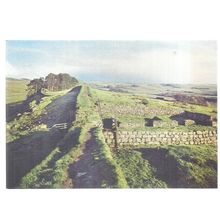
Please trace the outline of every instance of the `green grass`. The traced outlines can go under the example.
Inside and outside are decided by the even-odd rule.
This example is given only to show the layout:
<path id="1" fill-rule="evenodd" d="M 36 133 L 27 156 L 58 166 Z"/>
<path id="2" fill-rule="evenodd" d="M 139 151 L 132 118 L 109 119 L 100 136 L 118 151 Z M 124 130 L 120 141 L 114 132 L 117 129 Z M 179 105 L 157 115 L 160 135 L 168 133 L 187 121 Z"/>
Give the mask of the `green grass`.
<path id="1" fill-rule="evenodd" d="M 201 106 L 197 105 L 187 104 L 186 106 L 185 104 L 184 110 L 197 113 L 205 114 L 210 115 L 216 118 L 217 116 L 216 111 L 217 113 L 217 109 L 216 106 Z"/>
<path id="2" fill-rule="evenodd" d="M 41 184 L 40 179 L 40 173 L 48 169 L 47 165 L 44 161 L 40 163 L 40 165 L 36 166 L 38 167 L 33 169 L 24 177 L 21 186 L 25 186 L 23 181 L 29 181 L 27 186 L 30 186 L 34 188 L 39 188 L 43 187 L 50 188 L 63 188 L 64 182 L 67 181 L 68 177 L 68 168 L 71 162 L 72 163 L 81 153 L 82 155 L 82 147 L 81 147 L 85 140 L 89 128 L 86 125 L 86 121 L 82 120 L 81 119 L 85 117 L 86 112 L 85 111 L 85 107 L 86 109 L 87 105 L 85 105 L 87 100 L 83 100 L 87 98 L 85 95 L 85 88 L 81 88 L 81 90 L 77 98 L 77 115 L 76 120 L 71 128 L 70 128 L 66 136 L 68 135 L 68 133 L 73 132 L 77 129 L 81 129 L 80 132 L 79 139 L 76 144 L 73 145 L 71 149 L 67 154 L 63 155 L 60 153 L 61 157 L 56 161 L 54 166 L 51 172 L 51 177 L 49 182 L 45 185 L 45 181 L 44 180 Z M 45 159 L 48 163 L 49 162 L 53 159 L 52 153 Z M 54 93 L 52 94 L 58 94 L 56 93 L 58 92 Z M 49 95 L 48 98 L 50 97 Z M 50 96 L 53 97 L 55 96 Z"/>
<path id="3" fill-rule="evenodd" d="M 105 91 L 92 88 L 91 91 L 92 95 L 94 96 L 96 100 L 99 100 L 107 105 L 111 106 L 116 105 L 136 106 L 138 105 L 143 106 L 143 101 L 144 103 L 147 99 L 147 104 L 145 105 L 151 108 L 161 108 L 178 109 L 185 110 L 202 113 L 207 114 L 213 114 L 213 110 L 217 110 L 215 106 L 203 106 L 188 104 L 175 103 L 170 101 L 165 101 L 148 97 L 143 95 L 142 96 L 138 95 L 121 93 L 117 92 Z"/>
<path id="4" fill-rule="evenodd" d="M 30 82 L 27 80 L 18 80 L 6 79 L 6 104 L 10 104 L 20 102 L 26 99 L 27 93 L 26 88 L 27 90 L 27 86 L 26 85 Z"/>
<path id="5" fill-rule="evenodd" d="M 112 117 L 116 119 L 121 122 L 125 122 L 144 123 L 145 118 L 154 118 L 147 114 L 143 116 L 128 114 L 120 115 L 111 111 L 115 106 L 128 107 L 133 108 L 131 107 L 144 108 L 143 101 L 146 100 L 148 101 L 147 107 L 154 110 L 160 108 L 170 109 L 182 111 L 189 111 L 197 113 L 201 113 L 209 115 L 216 117 L 216 106 L 201 106 L 188 104 L 184 104 L 171 102 L 155 99 L 150 98 L 145 96 L 126 94 L 100 90 L 92 88 L 90 89 L 92 98 L 93 98 L 94 102 L 100 102 L 102 106 L 104 105 L 110 111 L 102 113 L 102 118 L 110 118 Z M 192 125 L 190 126 L 180 126 L 167 128 L 157 128 L 151 127 L 137 128 L 132 130 L 139 130 L 143 129 L 147 131 L 164 131 L 162 130 L 171 131 L 181 131 L 204 130 L 206 129 L 211 130 L 216 129 L 210 126 Z M 170 115 L 163 115 L 157 114 L 162 120 L 167 122 L 171 121 Z"/>
<path id="6" fill-rule="evenodd" d="M 150 166 L 149 162 L 145 160 L 141 157 L 141 153 L 133 150 L 125 149 L 120 149 L 118 153 L 116 153 L 114 157 L 117 163 L 121 168 L 124 174 L 128 184 L 130 188 L 165 188 L 167 187 L 166 183 L 156 178 L 154 174 L 154 169 Z"/>
<path id="7" fill-rule="evenodd" d="M 32 112 L 29 112 L 31 113 L 21 115 L 19 118 L 16 118 L 8 123 L 7 124 L 6 135 L 7 133 L 7 143 L 15 140 L 21 137 L 22 136 L 28 135 L 30 133 L 40 129 L 39 127 L 35 127 L 37 126 L 32 122 L 35 120 L 43 113 L 43 111 L 47 105 L 48 105 L 56 99 L 65 94 L 68 91 L 62 91 L 62 92 L 51 94 L 53 95 L 48 95 L 42 98 L 41 102 L 37 105 L 36 104 L 34 101 L 30 103 L 30 107 L 32 108 Z"/>
<path id="8" fill-rule="evenodd" d="M 157 169 L 151 165 L 149 161 L 143 158 L 141 153 L 135 150 L 129 149 L 118 149 L 118 152 L 112 153 L 108 145 L 105 143 L 101 128 L 98 127 L 102 122 L 95 103 L 99 100 L 110 108 L 115 105 L 142 106 L 141 101 L 147 97 L 141 96 L 137 96 L 92 89 L 86 85 L 82 85 L 80 92 L 77 98 L 77 108 L 76 119 L 67 134 L 67 136 L 78 129 L 80 129 L 79 139 L 72 146 L 70 150 L 64 154 L 57 148 L 53 151 L 38 165 L 34 168 L 22 179 L 21 186 L 24 188 L 63 188 L 67 187 L 66 183 L 71 183 L 68 172 L 70 164 L 74 163 L 79 156 L 83 154 L 83 146 L 87 138 L 87 134 L 91 129 L 95 129 L 94 137 L 99 147 L 100 151 L 97 156 L 97 160 L 102 162 L 105 166 L 114 183 L 112 186 L 107 183 L 103 183 L 103 187 L 128 188 L 165 188 L 170 186 L 156 175 Z M 192 187 L 215 187 L 217 175 L 215 167 L 217 163 L 217 150 L 215 146 L 198 145 L 194 146 L 165 146 L 155 147 L 158 149 L 166 149 L 168 152 L 168 156 L 174 158 L 183 175 L 184 180 Z M 25 126 L 32 129 L 28 123 L 40 115 L 45 107 L 57 97 L 64 93 L 47 93 L 47 95 L 39 106 L 32 103 L 36 112 L 31 115 L 22 116 L 19 120 L 8 125 L 10 129 L 14 126 L 20 133 L 17 135 L 26 135 L 19 126 Z M 174 131 L 191 131 L 198 130 L 217 129 L 211 127 L 194 125 L 192 126 L 179 126 L 170 130 Z M 155 108 L 162 106 L 166 108 L 170 108 L 170 103 L 158 100 L 148 98 L 148 106 Z M 117 116 L 119 120 L 125 121 L 142 122 L 144 117 L 129 115 Z M 192 109 L 211 114 L 213 108 L 199 106 Z M 144 130 L 150 131 L 168 131 L 168 128 L 163 128 L 145 127 Z M 192 108 L 192 104 L 184 107 L 179 105 L 171 107 L 176 108 Z M 42 178 L 42 174 L 46 174 L 50 174 L 49 180 Z M 54 160 L 54 167 L 50 167 L 49 163 Z M 169 120 L 166 116 L 162 116 L 163 121 Z M 106 113 L 103 117 L 110 117 Z M 130 129 L 133 130 L 142 130 L 144 129 Z M 59 159 L 55 160 L 56 155 Z M 16 134 L 14 137 L 17 138 Z"/>
<path id="9" fill-rule="evenodd" d="M 208 145 L 201 145 L 197 146 L 193 145 L 188 145 L 190 146 L 170 146 L 169 149 L 169 153 L 175 157 L 180 164 L 184 170 L 187 170 L 186 177 L 190 183 L 191 186 L 196 187 L 216 187 L 217 179 L 217 151 L 216 146 Z"/>
<path id="10" fill-rule="evenodd" d="M 83 152 L 83 150 L 82 146 L 86 138 L 86 135 L 88 131 L 88 129 L 89 128 L 85 127 L 81 129 L 79 139 L 77 144 L 73 146 L 69 152 L 56 161 L 55 166 L 53 169 L 53 183 L 51 187 L 52 188 L 66 188 L 65 183 L 66 182 L 71 181 L 69 178 L 68 171 L 69 165 L 75 161 Z"/>
<path id="11" fill-rule="evenodd" d="M 120 128 L 117 130 L 122 131 L 140 131 L 157 132 L 182 132 L 199 131 L 211 131 L 216 130 L 216 127 L 207 126 L 197 125 L 192 125 L 188 126 L 178 125 L 180 126 L 172 127 L 146 127 L 148 126 L 141 128 Z M 139 122 L 136 120 L 132 122 Z"/>
<path id="12" fill-rule="evenodd" d="M 107 187 L 124 188 L 128 187 L 126 181 L 120 168 L 113 159 L 109 147 L 105 144 L 103 135 L 101 129 L 96 126 L 101 123 L 101 119 L 97 112 L 94 111 L 94 104 L 91 98 L 89 88 L 83 85 L 77 98 L 77 108 L 76 119 L 72 126 L 69 130 L 66 136 L 77 129 L 80 129 L 79 139 L 76 142 L 71 148 L 69 152 L 68 152 L 63 155 L 57 148 L 49 154 L 47 158 L 34 168 L 22 179 L 21 186 L 24 188 L 61 188 L 70 187 L 65 184 L 71 182 L 68 173 L 69 166 L 83 153 L 83 145 L 87 139 L 87 135 L 90 129 L 96 128 L 95 133 L 95 139 L 99 147 L 100 151 L 98 157 L 101 162 L 107 169 L 108 173 L 103 174 L 106 175 L 110 175 L 114 183 L 113 185 L 109 186 L 108 183 L 103 183 L 103 187 Z M 54 167 L 48 167 L 48 164 L 53 160 L 56 155 L 59 159 L 54 161 Z M 45 180 L 47 179 L 41 177 L 42 172 L 46 174 L 50 173 L 50 180 Z"/>
<path id="13" fill-rule="evenodd" d="M 120 149 L 113 155 L 117 163 L 121 168 L 124 174 L 130 188 L 148 188 L 173 187 L 196 188 L 217 188 L 217 151 L 216 146 L 210 145 L 211 146 L 203 145 L 187 145 L 185 146 L 147 146 L 135 149 L 131 148 L 126 148 Z M 150 151 L 150 149 L 155 150 L 155 152 Z"/>
<path id="14" fill-rule="evenodd" d="M 69 152 L 65 153 L 65 154 L 57 147 L 38 165 L 35 167 L 27 174 L 23 177 L 20 184 L 21 188 L 66 188 L 65 183 L 68 179 L 68 171 L 69 165 L 77 159 L 82 153 L 82 148 L 81 146 L 86 137 L 87 129 L 88 128 L 85 128 L 80 131 L 79 140 L 77 140 L 75 144 L 73 144 Z M 74 132 L 73 130 L 66 134 L 67 135 L 63 138 L 67 138 L 67 139 L 71 136 L 70 132 Z M 55 164 L 51 167 L 50 163 L 51 163 Z M 69 137 L 67 136 L 70 135 Z"/>
<path id="15" fill-rule="evenodd" d="M 77 109 L 76 120 L 74 123 L 75 126 L 82 127 L 87 124 L 90 124 L 90 127 L 96 126 L 97 124 L 101 123 L 101 120 L 99 116 L 98 112 L 94 111 L 95 106 L 93 101 L 89 95 L 90 93 L 89 87 L 85 85 L 83 85 L 79 94 L 77 98 Z"/>
<path id="16" fill-rule="evenodd" d="M 101 154 L 100 156 L 102 160 L 103 158 L 105 162 L 109 168 L 109 172 L 105 174 L 110 175 L 112 174 L 112 177 L 110 178 L 114 179 L 115 184 L 112 186 L 109 187 L 120 188 L 128 188 L 128 185 L 124 175 L 120 167 L 113 158 L 109 146 L 105 143 L 103 134 L 100 128 L 96 128 L 95 133 L 96 140 L 98 145 L 99 145 L 101 150 Z"/>
<path id="17" fill-rule="evenodd" d="M 157 84 L 136 84 L 135 86 L 131 84 L 121 83 L 95 83 L 97 84 L 92 84 L 90 85 L 94 88 L 103 89 L 103 86 L 106 86 L 111 85 L 111 87 L 116 88 L 122 89 L 125 92 L 129 94 L 139 95 L 151 97 L 154 98 L 158 96 L 158 94 L 169 93 L 183 93 L 189 95 L 196 94 L 194 95 L 199 95 L 204 97 L 209 96 L 213 96 L 216 92 L 216 85 L 212 84 L 205 85 L 185 84 L 175 84 L 177 85 L 172 84 L 168 86 L 169 85 Z M 210 95 L 206 94 L 209 93 Z"/>
<path id="18" fill-rule="evenodd" d="M 40 164 L 35 167 L 27 174 L 22 178 L 20 185 L 21 188 L 46 188 L 52 185 L 52 182 L 48 181 L 41 180 L 41 182 L 39 177 L 42 172 L 45 171 L 48 165 L 48 164 L 54 157 L 59 151 L 59 149 L 57 148 L 53 150 Z"/>
<path id="19" fill-rule="evenodd" d="M 126 94 L 122 93 L 118 93 L 114 92 L 104 91 L 96 89 L 90 88 L 90 91 L 92 96 L 94 100 L 95 101 L 99 101 L 106 104 L 106 106 L 119 105 L 135 106 L 137 104 L 137 100 L 133 99 L 133 95 Z"/>
<path id="20" fill-rule="evenodd" d="M 73 89 L 73 88 L 69 89 L 68 89 L 60 91 L 51 91 L 45 90 L 41 92 L 46 96 L 57 96 L 58 95 L 59 96 L 67 93 Z"/>
<path id="21" fill-rule="evenodd" d="M 167 154 L 164 156 L 164 160 L 166 160 L 169 164 L 169 158 L 176 162 L 172 163 L 172 170 L 176 166 L 179 171 L 180 175 L 175 177 L 174 182 L 176 181 L 178 182 L 177 187 L 204 188 L 213 188 L 217 187 L 217 151 L 216 146 L 210 145 L 183 145 L 177 146 L 171 145 L 173 146 L 146 146 L 141 149 L 155 149 L 159 153 L 160 151 L 167 150 Z M 148 153 L 145 157 L 152 157 L 153 155 L 152 153 Z M 165 170 L 161 174 L 165 174 L 173 171 Z M 159 164 L 157 163 L 158 167 L 163 170 L 165 168 Z M 158 154 L 156 154 L 154 160 L 158 160 Z M 161 161 L 162 165 L 164 161 Z"/>
<path id="22" fill-rule="evenodd" d="M 208 163 L 212 164 L 216 164 L 216 148 L 214 147 L 201 145 L 197 146 L 169 146 L 169 154 L 174 156 L 180 168 L 184 174 L 185 181 L 188 181 L 190 186 L 195 187 L 211 187 L 215 186 L 217 173 L 213 167 L 207 166 Z M 142 159 L 139 152 L 120 149 L 118 154 L 116 154 L 115 158 L 122 170 L 130 187 L 159 187 L 155 181 L 154 171 L 147 161 Z M 91 93 L 94 100 L 99 101 L 106 106 L 111 111 L 102 115 L 105 118 L 114 117 L 121 122 L 127 122 L 142 123 L 146 117 L 127 114 L 128 115 L 115 115 L 111 110 L 115 106 L 130 106 L 128 107 L 136 106 L 143 107 L 143 101 L 147 96 L 133 95 L 95 89 L 91 89 Z M 147 101 L 148 101 L 147 106 L 150 108 L 166 108 L 171 109 L 171 108 L 180 110 L 206 114 L 216 117 L 216 106 L 203 106 L 187 104 L 176 103 L 150 98 L 148 96 Z M 216 130 L 216 127 L 198 125 L 184 126 L 179 126 L 168 128 L 147 127 L 139 128 L 119 128 L 119 130 L 142 131 L 156 132 L 167 131 L 185 132 L 190 131 Z M 170 121 L 169 115 L 165 116 L 157 115 L 164 121 Z M 162 146 L 158 148 L 161 149 L 168 147 Z M 148 182 L 143 178 L 147 176 Z M 161 187 L 164 187 L 163 183 Z"/>
<path id="23" fill-rule="evenodd" d="M 81 130 L 78 143 L 77 145 L 73 147 L 71 151 L 59 160 L 56 163 L 54 180 L 55 184 L 54 183 L 53 187 L 62 188 L 64 183 L 69 181 L 68 173 L 68 169 L 70 164 L 74 162 L 82 153 L 83 148 L 82 147 L 86 140 L 86 137 L 89 130 L 95 127 L 96 128 L 95 137 L 97 142 L 101 150 L 99 157 L 103 164 L 104 162 L 109 168 L 109 175 L 113 174 L 111 178 L 115 180 L 115 183 L 113 187 L 119 188 L 123 187 L 127 187 L 126 182 L 120 169 L 114 161 L 111 154 L 109 147 L 105 144 L 103 135 L 101 130 L 96 126 L 102 122 L 98 114 L 94 109 L 94 104 L 92 99 L 91 99 L 89 87 L 83 85 L 79 94 L 77 98 L 77 109 L 76 120 L 73 127 L 69 130 L 77 129 L 75 128 L 80 128 Z M 106 185 L 102 187 L 109 187 Z"/>

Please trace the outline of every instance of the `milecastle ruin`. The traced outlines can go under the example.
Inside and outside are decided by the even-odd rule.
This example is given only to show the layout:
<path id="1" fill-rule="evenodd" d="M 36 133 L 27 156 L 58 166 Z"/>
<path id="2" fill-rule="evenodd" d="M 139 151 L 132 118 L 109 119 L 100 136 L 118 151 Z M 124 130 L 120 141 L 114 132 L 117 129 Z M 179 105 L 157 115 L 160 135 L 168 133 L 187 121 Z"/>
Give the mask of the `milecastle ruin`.
<path id="1" fill-rule="evenodd" d="M 141 122 L 120 122 L 115 119 L 111 118 L 103 119 L 104 136 L 107 144 L 112 147 L 117 146 L 139 146 L 147 144 L 158 145 L 197 145 L 204 144 L 217 145 L 217 129 L 213 129 L 217 124 L 217 120 L 208 115 L 184 111 L 180 113 L 169 117 L 172 120 L 164 121 L 158 117 L 146 118 Z M 199 125 L 207 126 L 212 126 L 211 129 L 207 127 L 207 129 L 194 131 L 195 130 L 181 131 L 162 131 L 164 130 L 156 131 L 155 130 L 149 131 L 145 131 L 145 127 L 174 128 L 180 125 L 189 126 L 194 124 Z"/>
<path id="2" fill-rule="evenodd" d="M 217 142 L 217 131 L 215 130 L 207 130 L 203 131 L 196 131 L 178 132 L 170 131 L 172 132 L 164 131 L 153 132 L 145 131 L 118 131 L 117 134 L 117 140 L 115 140 L 115 137 L 114 133 L 110 131 L 104 131 L 104 134 L 106 142 L 109 146 L 114 147 L 115 145 L 115 141 L 117 141 L 118 146 L 138 146 L 147 144 L 158 145 L 166 145 L 164 144 L 173 145 L 171 144 L 180 145 L 191 145 L 208 144 L 215 145 Z"/>
<path id="3" fill-rule="evenodd" d="M 102 103 L 100 103 L 100 106 L 102 114 L 109 113 L 116 115 L 129 115 L 144 116 L 148 115 L 148 117 L 153 117 L 159 115 L 165 115 L 163 116 L 170 115 L 176 115 L 182 113 L 183 113 L 183 111 L 179 109 L 175 108 L 169 108 L 171 109 L 161 107 L 157 107 L 153 108 L 152 107 L 142 106 L 141 108 L 137 106 L 130 106 L 122 105 L 114 106 L 114 107 L 110 109 L 109 107 Z"/>

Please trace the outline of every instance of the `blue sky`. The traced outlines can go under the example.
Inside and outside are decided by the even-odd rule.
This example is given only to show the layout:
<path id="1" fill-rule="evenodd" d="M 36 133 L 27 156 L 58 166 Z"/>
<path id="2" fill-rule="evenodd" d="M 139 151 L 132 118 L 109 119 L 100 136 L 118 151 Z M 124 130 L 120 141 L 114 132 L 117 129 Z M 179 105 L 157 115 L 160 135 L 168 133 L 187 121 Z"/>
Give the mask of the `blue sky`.
<path id="1" fill-rule="evenodd" d="M 89 81 L 121 82 L 142 83 L 216 83 L 217 68 L 216 65 L 216 50 L 217 45 L 214 41 L 174 42 L 138 41 L 7 41 L 6 46 L 6 64 L 8 77 L 23 78 L 36 78 L 41 76 L 45 76 L 50 73 L 68 73 L 82 80 Z"/>

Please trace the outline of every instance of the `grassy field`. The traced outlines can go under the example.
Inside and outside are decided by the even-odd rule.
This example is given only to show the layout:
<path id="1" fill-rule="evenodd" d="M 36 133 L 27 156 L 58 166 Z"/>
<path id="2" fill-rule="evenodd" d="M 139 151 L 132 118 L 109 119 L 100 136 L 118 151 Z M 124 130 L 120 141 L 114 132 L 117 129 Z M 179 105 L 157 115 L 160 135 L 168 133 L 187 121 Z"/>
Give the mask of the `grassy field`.
<path id="1" fill-rule="evenodd" d="M 20 102 L 26 99 L 27 91 L 26 92 L 27 86 L 27 84 L 30 82 L 27 80 L 22 80 L 10 79 L 6 79 L 6 104 L 8 104 Z"/>
<path id="2" fill-rule="evenodd" d="M 216 146 L 208 146 L 204 145 L 196 146 L 193 145 L 189 146 L 166 146 L 156 147 L 148 146 L 136 149 L 128 148 L 121 149 L 114 156 L 117 162 L 120 166 L 130 187 L 135 188 L 164 188 L 168 187 L 175 188 L 196 188 L 217 187 L 217 163 Z"/>
<path id="3" fill-rule="evenodd" d="M 41 128 L 44 126 L 34 124 L 34 120 L 36 119 L 42 114 L 46 106 L 47 106 L 51 103 L 56 99 L 62 96 L 68 92 L 68 90 L 65 90 L 61 92 L 52 92 L 45 95 L 42 99 L 38 105 L 35 101 L 30 102 L 29 104 L 32 111 L 31 113 L 22 114 L 19 118 L 16 118 L 8 123 L 7 124 L 6 135 L 7 133 L 7 143 L 15 140 L 21 137 L 21 136 L 25 136 L 31 133 L 36 131 L 45 130 L 45 128 Z"/>
<path id="4" fill-rule="evenodd" d="M 157 147 L 149 146 L 141 146 L 143 147 L 138 149 L 126 148 L 121 148 L 114 154 L 114 158 L 122 170 L 124 174 L 129 187 L 135 188 L 174 187 L 174 188 L 183 187 L 181 188 L 189 187 L 193 188 L 214 187 L 215 189 L 217 182 L 217 151 L 216 146 L 208 145 L 190 145 L 188 146 L 161 146 Z M 203 113 L 215 117 L 217 116 L 216 112 L 217 110 L 215 105 L 205 106 L 177 103 L 157 99 L 144 95 L 138 95 L 126 93 L 101 90 L 92 87 L 91 92 L 95 101 L 101 103 L 101 105 L 110 110 L 102 114 L 102 118 L 115 118 L 121 122 L 128 122 L 139 123 L 144 121 L 145 116 L 141 116 L 129 114 L 120 115 L 115 114 L 112 110 L 117 106 L 121 106 L 135 108 L 144 108 L 143 100 L 147 100 L 147 107 L 154 109 L 160 108 L 171 109 L 176 109 L 184 111 L 189 111 L 197 113 Z M 133 128 L 119 128 L 119 130 L 124 130 L 128 131 L 141 130 L 152 131 L 156 132 L 163 131 L 186 131 L 209 130 L 214 130 L 217 128 L 210 126 L 194 125 L 186 126 L 180 125 L 178 126 L 169 128 L 167 127 L 161 128 L 155 127 Z M 169 115 L 157 115 L 164 121 L 170 121 Z M 200 87 L 196 88 L 195 90 L 199 90 Z M 180 88 L 176 88 L 176 90 L 180 90 Z"/>
<path id="5" fill-rule="evenodd" d="M 103 135 L 101 130 L 95 126 L 101 123 L 98 113 L 94 111 L 94 104 L 89 95 L 89 89 L 87 86 L 83 86 L 77 99 L 77 109 L 76 120 L 64 138 L 64 145 L 71 145 L 69 152 L 63 152 L 57 148 L 50 153 L 41 163 L 30 171 L 27 175 L 23 177 L 20 186 L 23 188 L 59 188 L 74 187 L 68 174 L 69 165 L 73 163 L 83 154 L 83 147 L 86 140 L 86 137 L 90 129 L 95 128 L 95 139 L 98 145 L 99 145 L 100 151 L 96 153 L 96 163 L 101 163 L 103 168 L 106 166 L 107 170 L 103 171 L 103 175 L 108 175 L 108 178 L 112 179 L 113 185 L 109 185 L 108 183 L 103 183 L 102 187 L 108 187 L 123 188 L 128 187 L 125 179 L 120 167 L 117 164 L 112 157 L 109 147 L 105 144 Z M 77 139 L 73 140 L 71 135 L 78 130 L 79 131 L 79 135 Z M 51 168 L 51 162 L 53 165 Z"/>
<path id="6" fill-rule="evenodd" d="M 124 149 L 120 149 L 119 152 L 114 155 L 114 157 L 117 163 L 121 168 L 124 174 L 129 187 L 132 188 L 165 188 L 168 186 L 167 185 L 164 181 L 160 180 L 156 177 L 155 176 L 155 169 L 151 166 L 147 160 L 145 160 L 141 157 L 141 153 L 133 150 Z"/>
<path id="7" fill-rule="evenodd" d="M 92 137 L 97 148 L 95 152 L 92 156 L 94 164 L 97 164 L 104 169 L 100 174 L 112 183 L 110 184 L 104 180 L 100 187 L 115 188 L 177 188 L 181 187 L 186 188 L 215 188 L 217 185 L 217 148 L 213 145 L 196 145 L 176 146 L 172 145 L 162 146 L 151 146 L 125 147 L 112 150 L 105 141 L 101 127 L 102 119 L 113 117 L 122 122 L 142 123 L 148 115 L 137 115 L 129 113 L 125 114 L 118 114 L 113 111 L 116 107 L 135 109 L 133 108 L 141 109 L 146 107 L 153 110 L 161 108 L 201 113 L 217 117 L 217 110 L 215 105 L 205 106 L 177 103 L 156 99 L 153 95 L 157 90 L 162 91 L 166 87 L 170 90 L 180 91 L 183 88 L 160 85 L 154 87 L 151 85 L 147 93 L 146 86 L 122 86 L 122 90 L 126 88 L 128 92 L 115 92 L 102 90 L 83 84 L 77 98 L 76 113 L 76 117 L 62 139 L 57 143 L 41 162 L 31 169 L 22 179 L 19 187 L 24 188 L 71 188 L 75 186 L 69 173 L 70 167 L 79 160 L 85 153 L 85 148 L 89 132 L 94 131 Z M 34 101 L 30 103 L 32 112 L 23 114 L 11 121 L 7 125 L 7 143 L 19 141 L 21 137 L 25 137 L 37 131 L 42 131 L 47 132 L 44 127 L 36 126 L 34 122 L 43 112 L 45 108 L 56 99 L 68 93 L 69 89 L 65 91 L 55 92 L 44 91 L 44 96 L 38 104 Z M 27 81 L 11 80 L 7 80 L 7 103 L 15 103 L 24 100 L 26 95 L 25 88 Z M 193 125 L 188 126 L 165 127 L 159 128 L 155 127 L 133 128 L 123 128 L 127 130 L 169 131 L 167 130 L 180 131 L 212 130 L 217 128 L 211 126 Z M 195 87 L 189 86 L 188 91 L 189 95 L 192 91 L 201 94 L 208 92 L 214 94 L 214 87 L 204 91 L 203 87 Z M 157 115 L 164 121 L 170 121 L 170 115 L 162 115 Z M 100 111 L 100 107 L 109 110 L 105 112 Z"/>
<path id="8" fill-rule="evenodd" d="M 143 96 L 147 96 L 151 98 L 154 98 L 164 93 L 183 93 L 187 95 L 200 95 L 204 97 L 214 97 L 217 95 L 216 90 L 216 85 L 211 84 L 207 85 L 182 84 L 134 84 L 112 83 L 92 83 L 94 84 L 90 84 L 92 88 L 94 88 L 105 91 L 107 90 L 110 91 L 117 92 L 118 89 L 120 91 L 124 94 L 130 94 Z"/>
<path id="9" fill-rule="evenodd" d="M 154 116 L 145 115 L 125 114 L 118 114 L 113 111 L 114 109 L 119 107 L 124 108 L 130 108 L 130 109 L 134 108 L 141 109 L 146 107 L 152 110 L 152 112 L 158 109 L 172 110 L 183 111 L 187 111 L 206 114 L 214 117 L 215 119 L 217 116 L 217 110 L 216 106 L 210 105 L 212 106 L 202 106 L 189 104 L 185 104 L 177 103 L 150 98 L 148 96 L 129 94 L 100 90 L 92 88 L 91 93 L 95 102 L 100 104 L 102 110 L 102 107 L 109 110 L 109 111 L 101 113 L 103 118 L 110 118 L 112 117 L 116 119 L 121 122 L 144 122 L 145 118 L 153 118 Z M 199 125 L 194 125 L 190 126 L 178 126 L 174 128 L 159 128 L 145 127 L 144 130 L 165 130 L 169 129 L 178 131 L 195 130 L 202 129 L 200 130 L 209 129 L 213 129 L 215 128 Z M 164 121 L 171 121 L 170 115 L 157 114 L 156 116 L 161 118 Z M 146 102 L 148 104 L 143 104 Z"/>

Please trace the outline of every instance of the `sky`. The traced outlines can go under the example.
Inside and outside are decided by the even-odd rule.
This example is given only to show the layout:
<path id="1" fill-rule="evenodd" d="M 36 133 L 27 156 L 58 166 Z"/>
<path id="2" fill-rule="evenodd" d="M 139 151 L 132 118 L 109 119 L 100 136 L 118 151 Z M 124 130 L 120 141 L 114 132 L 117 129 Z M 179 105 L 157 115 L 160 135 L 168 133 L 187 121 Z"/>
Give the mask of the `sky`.
<path id="1" fill-rule="evenodd" d="M 179 83 L 184 84 L 188 83 L 203 84 L 217 84 L 217 45 L 215 41 L 155 41 L 6 41 L 6 76 L 16 78 L 27 78 L 31 79 L 45 76 L 51 73 L 67 73 L 81 80 L 88 82 L 113 82 L 136 83 Z"/>

